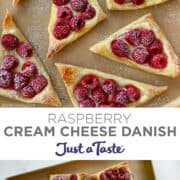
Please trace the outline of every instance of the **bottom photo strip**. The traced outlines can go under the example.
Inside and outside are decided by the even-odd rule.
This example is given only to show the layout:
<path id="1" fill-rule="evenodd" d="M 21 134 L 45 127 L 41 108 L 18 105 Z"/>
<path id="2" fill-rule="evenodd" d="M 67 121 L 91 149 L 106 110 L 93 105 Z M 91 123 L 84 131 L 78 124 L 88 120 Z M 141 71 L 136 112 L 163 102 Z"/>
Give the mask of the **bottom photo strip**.
<path id="1" fill-rule="evenodd" d="M 0 161 L 0 180 L 92 180 L 138 180 L 180 180 L 180 161 L 149 161 L 151 160 L 141 161 L 136 160 L 134 161 L 125 161 L 115 160 L 117 161 L 111 160 L 107 161 L 107 160 L 103 161 L 97 160 L 85 160 L 81 161 L 80 160 L 76 161 Z"/>

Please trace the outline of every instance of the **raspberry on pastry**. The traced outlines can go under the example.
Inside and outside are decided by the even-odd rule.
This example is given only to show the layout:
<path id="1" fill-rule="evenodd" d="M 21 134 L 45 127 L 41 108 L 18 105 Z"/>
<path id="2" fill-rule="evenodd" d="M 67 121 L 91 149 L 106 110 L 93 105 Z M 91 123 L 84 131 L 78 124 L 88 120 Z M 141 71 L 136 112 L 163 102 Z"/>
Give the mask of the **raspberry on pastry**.
<path id="1" fill-rule="evenodd" d="M 50 175 L 50 176 L 49 180 L 82 180 L 86 177 L 84 176 L 88 176 L 84 173 L 75 173 L 71 174 L 56 174 Z"/>

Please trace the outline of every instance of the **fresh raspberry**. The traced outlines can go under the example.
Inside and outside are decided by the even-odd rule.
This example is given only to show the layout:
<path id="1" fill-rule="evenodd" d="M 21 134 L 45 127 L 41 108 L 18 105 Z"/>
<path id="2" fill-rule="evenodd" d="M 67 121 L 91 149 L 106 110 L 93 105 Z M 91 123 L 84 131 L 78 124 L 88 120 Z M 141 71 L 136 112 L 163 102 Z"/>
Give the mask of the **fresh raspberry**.
<path id="1" fill-rule="evenodd" d="M 131 0 L 132 3 L 136 5 L 140 5 L 144 3 L 145 0 Z"/>
<path id="2" fill-rule="evenodd" d="M 77 101 L 79 101 L 79 102 L 87 98 L 88 96 L 88 91 L 84 86 L 80 85 L 76 87 L 74 91 L 74 95 Z"/>
<path id="3" fill-rule="evenodd" d="M 19 41 L 17 37 L 15 35 L 11 34 L 5 34 L 2 36 L 1 42 L 2 46 L 7 50 L 10 51 L 11 50 L 15 50 L 13 49 L 17 48 Z"/>
<path id="4" fill-rule="evenodd" d="M 19 62 L 16 57 L 15 57 L 11 55 L 6 55 L 3 60 L 3 68 L 7 70 L 11 70 L 16 68 L 19 64 Z"/>
<path id="5" fill-rule="evenodd" d="M 28 98 L 33 98 L 36 94 L 34 90 L 31 86 L 24 86 L 26 87 L 22 88 L 21 93 L 22 96 Z"/>
<path id="6" fill-rule="evenodd" d="M 101 173 L 100 176 L 100 180 L 108 180 L 108 178 L 105 173 Z"/>
<path id="7" fill-rule="evenodd" d="M 68 3 L 70 1 L 68 0 L 53 0 L 53 3 L 58 6 L 64 5 Z"/>
<path id="8" fill-rule="evenodd" d="M 57 15 L 58 19 L 67 24 L 68 22 L 69 24 L 69 20 L 72 18 L 73 14 L 70 8 L 68 7 L 63 6 L 58 8 Z"/>
<path id="9" fill-rule="evenodd" d="M 140 90 L 136 87 L 132 85 L 129 85 L 125 86 L 129 100 L 130 102 L 134 102 L 139 100 L 140 98 Z"/>
<path id="10" fill-rule="evenodd" d="M 78 12 L 82 12 L 85 11 L 86 8 L 88 4 L 87 0 L 70 0 L 71 5 L 72 9 Z"/>
<path id="11" fill-rule="evenodd" d="M 133 51 L 132 56 L 133 60 L 139 64 L 143 64 L 146 63 L 149 58 L 150 54 L 149 53 L 146 49 L 142 48 L 137 48 Z"/>
<path id="12" fill-rule="evenodd" d="M 119 90 L 115 93 L 115 94 L 112 99 L 113 102 L 117 104 L 125 105 L 129 103 L 129 100 L 127 92 L 125 89 L 121 89 Z"/>
<path id="13" fill-rule="evenodd" d="M 27 61 L 27 62 L 23 64 L 22 68 L 22 72 L 24 76 L 29 77 L 30 77 L 34 76 L 38 74 L 38 72 L 37 68 L 35 64 L 29 61 Z"/>
<path id="14" fill-rule="evenodd" d="M 148 51 L 152 54 L 161 54 L 163 50 L 163 46 L 160 40 L 156 40 L 149 46 L 148 47 Z"/>
<path id="15" fill-rule="evenodd" d="M 13 73 L 10 72 L 4 69 L 0 69 L 0 87 L 3 88 L 11 88 L 13 84 Z"/>
<path id="16" fill-rule="evenodd" d="M 56 39 L 60 40 L 65 38 L 68 37 L 71 31 L 70 28 L 71 27 L 67 24 L 68 25 L 56 25 L 54 28 L 53 33 Z"/>
<path id="17" fill-rule="evenodd" d="M 159 54 L 155 55 L 149 62 L 149 65 L 154 68 L 157 69 L 164 69 L 167 65 L 168 63 L 167 56 L 163 54 Z"/>
<path id="18" fill-rule="evenodd" d="M 113 173 L 114 175 L 118 175 L 119 174 L 119 170 L 120 169 L 117 168 L 113 169 Z"/>
<path id="19" fill-rule="evenodd" d="M 106 102 L 108 103 L 103 103 L 98 106 L 104 108 L 115 107 L 115 104 L 112 102 Z"/>
<path id="20" fill-rule="evenodd" d="M 142 45 L 146 46 L 146 47 L 153 43 L 155 39 L 155 35 L 153 31 L 149 30 L 143 30 L 141 33 L 141 41 Z"/>
<path id="21" fill-rule="evenodd" d="M 78 178 L 76 174 L 72 174 L 70 177 L 70 180 L 78 180 Z"/>
<path id="22" fill-rule="evenodd" d="M 139 29 L 135 29 L 131 30 L 129 32 L 125 33 L 125 38 L 128 43 L 133 46 L 137 46 L 140 45 L 141 41 L 141 30 Z"/>
<path id="23" fill-rule="evenodd" d="M 77 32 L 81 30 L 85 25 L 85 18 L 84 20 L 83 16 L 73 16 L 75 17 L 71 18 L 70 22 L 70 26 L 72 30 Z"/>
<path id="24" fill-rule="evenodd" d="M 92 99 L 88 98 L 80 102 L 80 107 L 96 107 L 96 105 L 94 101 Z"/>
<path id="25" fill-rule="evenodd" d="M 24 74 L 17 72 L 19 73 L 15 73 L 14 78 L 14 86 L 15 90 L 20 90 L 24 87 L 28 85 L 29 81 L 29 79 L 23 75 Z"/>
<path id="26" fill-rule="evenodd" d="M 116 88 L 116 82 L 115 81 L 111 79 L 108 79 L 104 81 L 102 87 L 104 91 L 108 94 L 113 94 L 115 92 Z"/>
<path id="27" fill-rule="evenodd" d="M 122 4 L 126 1 L 124 0 L 114 0 L 115 2 L 119 4 Z"/>
<path id="28" fill-rule="evenodd" d="M 19 55 L 20 56 L 23 58 L 30 58 L 31 57 L 33 53 L 33 49 L 31 45 L 30 44 L 25 42 L 21 42 L 21 44 L 20 42 L 17 48 L 17 52 Z"/>
<path id="29" fill-rule="evenodd" d="M 106 176 L 110 177 L 113 173 L 113 170 L 111 169 L 109 169 L 105 171 Z"/>
<path id="30" fill-rule="evenodd" d="M 110 177 L 110 180 L 117 180 L 117 179 L 116 175 L 112 174 Z"/>
<path id="31" fill-rule="evenodd" d="M 104 103 L 108 100 L 108 96 L 103 90 L 101 87 L 98 87 L 91 92 L 91 93 L 93 100 L 97 103 Z"/>
<path id="32" fill-rule="evenodd" d="M 87 75 L 85 75 L 82 80 L 81 82 L 84 87 L 88 89 L 95 89 L 99 83 L 99 81 L 98 77 L 94 76 L 96 75 L 89 74 Z"/>
<path id="33" fill-rule="evenodd" d="M 128 57 L 129 55 L 129 48 L 127 43 L 120 39 L 116 40 L 114 40 L 111 42 L 111 46 L 112 52 L 116 55 L 120 57 Z"/>
<path id="34" fill-rule="evenodd" d="M 31 84 L 30 84 L 33 88 L 36 93 L 36 94 L 41 92 L 48 84 L 48 82 L 46 78 L 44 76 L 40 75 L 41 76 L 37 76 L 36 79 L 32 80 Z"/>
<path id="35" fill-rule="evenodd" d="M 84 18 L 85 19 L 91 19 L 96 15 L 96 11 L 95 8 L 94 8 L 89 4 L 88 4 L 84 12 L 81 13 L 81 14 Z"/>
<path id="36" fill-rule="evenodd" d="M 119 169 L 119 173 L 123 174 L 127 172 L 127 169 L 124 167 L 120 167 Z"/>

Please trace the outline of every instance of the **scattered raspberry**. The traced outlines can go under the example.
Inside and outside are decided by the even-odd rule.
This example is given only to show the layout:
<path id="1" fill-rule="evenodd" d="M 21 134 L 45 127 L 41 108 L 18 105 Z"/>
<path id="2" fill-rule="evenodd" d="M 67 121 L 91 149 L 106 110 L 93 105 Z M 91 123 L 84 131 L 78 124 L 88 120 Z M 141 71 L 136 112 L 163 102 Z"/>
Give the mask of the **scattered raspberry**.
<path id="1" fill-rule="evenodd" d="M 146 49 L 142 48 L 137 48 L 133 51 L 132 56 L 133 60 L 139 64 L 143 64 L 146 63 L 149 58 L 150 54 L 149 53 Z"/>
<path id="2" fill-rule="evenodd" d="M 15 57 L 11 55 L 6 55 L 3 60 L 3 68 L 7 70 L 11 70 L 16 68 L 19 64 L 19 62 L 16 57 Z"/>
<path id="3" fill-rule="evenodd" d="M 80 107 L 96 107 L 96 105 L 94 101 L 92 99 L 88 98 L 80 102 Z"/>
<path id="4" fill-rule="evenodd" d="M 140 90 L 136 87 L 132 85 L 129 85 L 125 86 L 129 100 L 130 102 L 134 102 L 139 100 L 140 98 Z"/>
<path id="5" fill-rule="evenodd" d="M 157 69 L 164 69 L 167 65 L 168 61 L 167 60 L 167 56 L 163 54 L 159 54 L 155 55 L 149 62 L 149 65 L 154 68 Z"/>
<path id="6" fill-rule="evenodd" d="M 148 46 L 153 43 L 155 39 L 155 35 L 153 31 L 149 30 L 143 30 L 141 33 L 141 43 L 145 46 L 147 47 Z"/>
<path id="7" fill-rule="evenodd" d="M 105 103 L 108 99 L 108 95 L 104 92 L 102 88 L 98 87 L 91 92 L 92 94 L 91 93 L 93 100 L 97 103 Z"/>
<path id="8" fill-rule="evenodd" d="M 75 17 L 71 18 L 70 22 L 70 26 L 73 31 L 77 31 L 76 32 L 81 30 L 85 25 L 85 21 L 83 17 L 81 16 L 73 16 Z"/>
<path id="9" fill-rule="evenodd" d="M 98 77 L 94 76 L 96 75 L 87 74 L 89 75 L 85 75 L 82 80 L 82 82 L 81 82 L 84 87 L 88 89 L 95 89 L 99 83 L 99 81 Z"/>
<path id="10" fill-rule="evenodd" d="M 80 85 L 76 87 L 74 91 L 74 95 L 77 101 L 79 101 L 79 102 L 87 98 L 88 94 L 88 91 L 84 86 Z"/>
<path id="11" fill-rule="evenodd" d="M 65 38 L 69 36 L 67 35 L 69 35 L 71 31 L 69 25 L 56 25 L 54 28 L 53 33 L 56 39 L 60 40 Z"/>
<path id="12" fill-rule="evenodd" d="M 10 51 L 11 50 L 15 50 L 13 49 L 17 48 L 19 41 L 17 37 L 15 35 L 11 34 L 5 34 L 2 36 L 1 42 L 2 46 L 7 50 Z"/>
<path id="13" fill-rule="evenodd" d="M 25 42 L 21 42 L 21 44 L 20 42 L 17 48 L 17 52 L 19 55 L 20 56 L 23 58 L 27 58 L 31 57 L 33 53 L 33 49 L 31 45 L 30 44 Z"/>
<path id="14" fill-rule="evenodd" d="M 86 8 L 88 4 L 87 0 L 70 0 L 71 5 L 72 9 L 78 12 L 82 12 L 85 11 Z"/>
<path id="15" fill-rule="evenodd" d="M 113 97 L 112 100 L 115 104 L 118 104 L 125 105 L 129 103 L 129 100 L 127 92 L 125 89 L 121 89 L 117 91 Z"/>
<path id="16" fill-rule="evenodd" d="M 4 69 L 0 69 L 0 87 L 3 88 L 11 88 L 13 84 L 13 74 L 10 72 Z"/>
<path id="17" fill-rule="evenodd" d="M 37 76 L 36 79 L 32 80 L 31 85 L 36 93 L 36 94 L 39 93 L 47 86 L 48 82 L 46 78 L 44 76 L 40 75 L 41 76 Z"/>
<path id="18" fill-rule="evenodd" d="M 22 88 L 21 93 L 22 96 L 26 98 L 33 98 L 36 94 L 34 90 L 31 86 L 24 86 L 26 87 Z"/>
<path id="19" fill-rule="evenodd" d="M 116 40 L 114 40 L 111 42 L 111 46 L 112 52 L 116 55 L 120 57 L 128 57 L 129 55 L 129 48 L 127 43 L 120 39 Z"/>
<path id="20" fill-rule="evenodd" d="M 163 46 L 160 40 L 156 40 L 149 46 L 148 47 L 148 51 L 152 54 L 161 54 L 163 50 Z"/>
<path id="21" fill-rule="evenodd" d="M 119 4 L 122 4 L 126 1 L 124 0 L 114 0 L 115 2 Z"/>
<path id="22" fill-rule="evenodd" d="M 64 5 L 68 3 L 70 1 L 68 0 L 53 0 L 53 3 L 58 6 Z"/>
<path id="23" fill-rule="evenodd" d="M 144 0 L 131 0 L 132 3 L 136 5 L 140 5 L 144 3 L 146 1 Z"/>
<path id="24" fill-rule="evenodd" d="M 28 85 L 29 81 L 30 80 L 21 73 L 15 73 L 14 78 L 14 86 L 15 90 L 20 90 L 24 87 Z"/>
<path id="25" fill-rule="evenodd" d="M 135 29 L 131 30 L 129 32 L 125 33 L 125 38 L 128 43 L 133 46 L 137 46 L 140 45 L 141 41 L 141 30 L 139 29 Z"/>
<path id="26" fill-rule="evenodd" d="M 98 106 L 104 108 L 115 107 L 115 104 L 112 102 L 106 102 L 108 103 L 103 103 Z"/>
<path id="27" fill-rule="evenodd" d="M 29 61 L 25 63 L 24 63 L 22 67 L 22 72 L 24 76 L 28 77 L 32 77 L 38 74 L 38 72 L 37 68 L 35 64 Z"/>
<path id="28" fill-rule="evenodd" d="M 70 177 L 70 180 L 78 180 L 78 178 L 76 174 L 72 174 Z"/>
<path id="29" fill-rule="evenodd" d="M 73 14 L 70 8 L 69 7 L 61 6 L 63 7 L 59 7 L 57 12 L 58 22 L 65 23 L 60 25 L 68 24 L 73 15 Z"/>
<path id="30" fill-rule="evenodd" d="M 114 80 L 108 79 L 104 81 L 102 87 L 104 91 L 108 94 L 113 94 L 115 92 L 116 88 L 116 84 Z"/>
<path id="31" fill-rule="evenodd" d="M 84 19 L 91 19 L 96 15 L 96 11 L 95 8 L 94 8 L 89 4 L 88 4 L 85 11 L 81 13 L 81 14 Z"/>

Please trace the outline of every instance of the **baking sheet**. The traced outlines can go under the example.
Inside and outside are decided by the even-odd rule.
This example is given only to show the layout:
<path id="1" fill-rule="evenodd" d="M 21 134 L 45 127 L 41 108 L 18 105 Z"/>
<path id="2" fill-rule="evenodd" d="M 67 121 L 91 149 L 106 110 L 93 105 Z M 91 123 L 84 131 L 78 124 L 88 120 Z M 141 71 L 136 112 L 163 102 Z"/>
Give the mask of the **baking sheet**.
<path id="1" fill-rule="evenodd" d="M 112 165 L 119 163 L 121 161 L 72 161 L 70 162 L 61 164 L 53 166 L 38 170 L 23 174 L 12 177 L 7 178 L 7 180 L 49 180 L 49 175 L 54 174 L 62 173 L 64 174 L 69 173 L 73 173 L 84 172 L 90 174 L 91 174 L 95 173 Z M 152 166 L 151 161 L 129 161 L 131 171 L 132 171 L 135 180 L 155 180 L 155 178 Z M 87 180 L 89 179 L 88 177 Z"/>
<path id="2" fill-rule="evenodd" d="M 154 75 L 135 69 L 126 66 L 115 62 L 110 61 L 105 58 L 92 53 L 88 50 L 90 46 L 107 37 L 118 29 L 147 13 L 151 12 L 156 20 L 165 32 L 166 35 L 172 44 L 178 56 L 180 57 L 180 49 L 179 45 L 180 39 L 180 0 L 169 0 L 169 2 L 153 7 L 141 10 L 133 11 L 108 11 L 105 4 L 105 0 L 98 0 L 109 18 L 103 22 L 90 32 L 72 44 L 68 46 L 59 53 L 51 60 L 47 60 L 46 56 L 48 45 L 48 37 L 47 28 L 49 19 L 51 0 L 22 0 L 18 6 L 12 9 L 12 0 L 0 0 L 0 23 L 1 25 L 7 8 L 13 11 L 14 18 L 17 24 L 22 31 L 35 48 L 38 54 L 41 58 L 49 73 L 55 88 L 61 100 L 64 107 L 73 107 L 67 94 L 66 89 L 54 65 L 55 62 L 59 62 L 76 65 L 84 67 L 97 69 L 105 72 L 148 83 L 155 85 L 169 85 L 169 90 L 161 96 L 160 96 L 144 106 L 158 107 L 166 103 L 180 95 L 180 78 L 175 78 L 175 79 Z M 0 107 L 36 107 L 41 105 L 26 104 L 13 101 L 0 97 Z"/>

